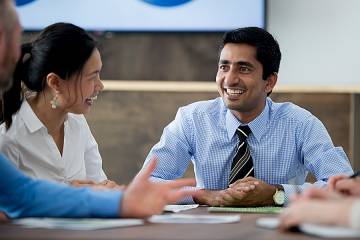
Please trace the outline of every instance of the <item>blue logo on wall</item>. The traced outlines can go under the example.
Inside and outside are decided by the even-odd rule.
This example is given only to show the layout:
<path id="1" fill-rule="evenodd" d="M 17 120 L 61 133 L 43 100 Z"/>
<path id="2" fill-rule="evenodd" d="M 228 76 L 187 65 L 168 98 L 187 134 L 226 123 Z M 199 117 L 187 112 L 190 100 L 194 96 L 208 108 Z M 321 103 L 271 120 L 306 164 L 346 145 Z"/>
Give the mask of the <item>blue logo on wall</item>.
<path id="1" fill-rule="evenodd" d="M 36 0 L 16 0 L 16 5 L 19 6 L 25 5 L 30 3 Z"/>
<path id="2" fill-rule="evenodd" d="M 142 0 L 145 2 L 152 5 L 163 7 L 172 7 L 181 5 L 191 1 L 193 0 Z"/>

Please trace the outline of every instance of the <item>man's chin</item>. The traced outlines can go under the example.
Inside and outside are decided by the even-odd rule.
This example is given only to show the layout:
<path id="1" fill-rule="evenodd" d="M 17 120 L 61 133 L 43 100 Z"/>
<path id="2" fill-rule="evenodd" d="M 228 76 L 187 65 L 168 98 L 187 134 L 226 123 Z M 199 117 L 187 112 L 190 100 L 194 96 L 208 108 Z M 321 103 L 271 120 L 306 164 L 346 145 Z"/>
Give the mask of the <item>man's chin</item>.
<path id="1" fill-rule="evenodd" d="M 238 111 L 236 112 L 241 112 L 243 108 L 242 105 L 236 104 L 226 104 L 226 105 L 229 110 Z"/>
<path id="2" fill-rule="evenodd" d="M 10 76 L 9 78 L 1 79 L 0 80 L 0 92 L 3 92 L 8 90 L 12 85 L 12 79 Z"/>
<path id="3" fill-rule="evenodd" d="M 236 102 L 238 103 L 232 102 L 225 102 L 226 107 L 230 110 L 232 111 L 246 113 L 244 112 L 249 112 L 252 110 L 250 109 L 248 108 L 250 107 L 244 106 L 244 103 L 242 103 Z"/>
<path id="4" fill-rule="evenodd" d="M 6 80 L 8 81 L 5 81 L 1 80 L 0 83 L 0 93 L 3 92 L 7 91 L 11 86 L 12 85 L 12 81 Z"/>
<path id="5" fill-rule="evenodd" d="M 236 110 L 242 107 L 242 104 L 237 101 L 230 100 L 230 99 L 223 97 L 223 101 L 227 108 L 232 110 Z"/>
<path id="6" fill-rule="evenodd" d="M 2 75 L 0 72 L 0 92 L 3 92 L 8 90 L 12 85 L 13 80 L 13 76 L 12 74 L 14 70 L 15 69 L 12 69 L 4 68 L 10 70 L 8 71 L 3 71 Z"/>

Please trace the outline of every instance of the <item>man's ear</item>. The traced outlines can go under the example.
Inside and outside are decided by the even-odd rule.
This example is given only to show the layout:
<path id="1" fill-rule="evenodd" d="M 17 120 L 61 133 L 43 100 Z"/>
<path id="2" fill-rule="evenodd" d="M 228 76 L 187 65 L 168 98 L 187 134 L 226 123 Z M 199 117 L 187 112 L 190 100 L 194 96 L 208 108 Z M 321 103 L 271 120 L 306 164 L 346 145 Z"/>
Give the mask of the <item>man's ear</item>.
<path id="1" fill-rule="evenodd" d="M 46 77 L 47 84 L 50 89 L 56 93 L 60 93 L 62 90 L 62 79 L 56 74 L 52 72 L 53 73 L 49 73 Z"/>
<path id="2" fill-rule="evenodd" d="M 278 75 L 275 71 L 274 73 L 271 73 L 266 80 L 266 84 L 265 89 L 266 93 L 268 93 L 272 92 L 272 91 L 275 86 L 277 82 Z"/>

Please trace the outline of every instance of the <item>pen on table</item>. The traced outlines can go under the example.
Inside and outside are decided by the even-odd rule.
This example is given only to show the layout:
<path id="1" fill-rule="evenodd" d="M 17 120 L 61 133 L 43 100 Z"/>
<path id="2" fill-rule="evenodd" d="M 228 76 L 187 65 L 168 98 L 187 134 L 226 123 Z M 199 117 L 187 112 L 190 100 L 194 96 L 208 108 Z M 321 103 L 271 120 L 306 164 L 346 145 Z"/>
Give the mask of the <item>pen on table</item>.
<path id="1" fill-rule="evenodd" d="M 350 176 L 349 178 L 355 178 L 359 176 L 360 176 L 360 171 L 357 171 L 357 172 Z"/>

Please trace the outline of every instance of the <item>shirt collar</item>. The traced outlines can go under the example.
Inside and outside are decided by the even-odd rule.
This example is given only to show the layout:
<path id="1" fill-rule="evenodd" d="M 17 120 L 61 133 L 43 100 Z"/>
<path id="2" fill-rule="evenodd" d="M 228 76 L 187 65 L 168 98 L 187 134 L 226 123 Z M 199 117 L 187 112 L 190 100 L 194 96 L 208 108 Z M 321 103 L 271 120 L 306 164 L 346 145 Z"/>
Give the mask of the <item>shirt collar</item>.
<path id="1" fill-rule="evenodd" d="M 42 128 L 46 128 L 33 111 L 27 100 L 24 100 L 19 111 L 19 114 L 23 120 L 25 125 L 29 130 L 32 133 Z"/>
<path id="2" fill-rule="evenodd" d="M 261 138 L 265 132 L 266 132 L 268 123 L 270 119 L 270 107 L 269 105 L 271 101 L 271 99 L 267 98 L 264 109 L 263 110 L 260 115 L 257 116 L 254 120 L 247 124 L 248 125 L 257 141 L 260 141 Z M 230 138 L 231 140 L 235 133 L 238 126 L 241 125 L 245 125 L 233 115 L 229 109 L 227 109 L 226 116 L 226 127 L 228 134 L 229 140 Z"/>

